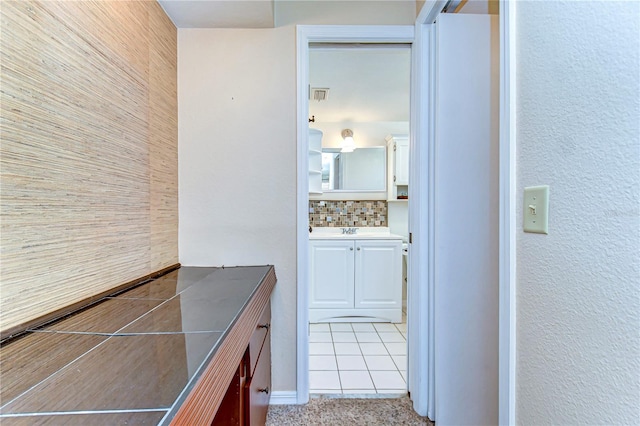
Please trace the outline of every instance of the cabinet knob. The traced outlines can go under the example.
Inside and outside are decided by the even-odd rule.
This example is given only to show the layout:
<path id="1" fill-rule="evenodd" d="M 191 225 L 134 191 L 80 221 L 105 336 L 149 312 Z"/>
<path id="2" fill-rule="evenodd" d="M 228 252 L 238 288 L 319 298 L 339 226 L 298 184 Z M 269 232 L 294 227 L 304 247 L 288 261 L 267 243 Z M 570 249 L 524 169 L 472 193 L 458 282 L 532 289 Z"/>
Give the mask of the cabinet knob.
<path id="1" fill-rule="evenodd" d="M 267 324 L 258 324 L 257 327 L 259 329 L 267 329 L 267 331 L 270 327 L 270 323 L 265 323 Z"/>
<path id="2" fill-rule="evenodd" d="M 350 251 L 353 251 L 353 247 L 350 247 Z"/>
<path id="3" fill-rule="evenodd" d="M 359 251 L 362 249 L 359 247 L 356 249 Z"/>
<path id="4" fill-rule="evenodd" d="M 269 394 L 269 387 L 265 387 L 267 388 L 260 388 L 256 390 L 261 393 Z"/>

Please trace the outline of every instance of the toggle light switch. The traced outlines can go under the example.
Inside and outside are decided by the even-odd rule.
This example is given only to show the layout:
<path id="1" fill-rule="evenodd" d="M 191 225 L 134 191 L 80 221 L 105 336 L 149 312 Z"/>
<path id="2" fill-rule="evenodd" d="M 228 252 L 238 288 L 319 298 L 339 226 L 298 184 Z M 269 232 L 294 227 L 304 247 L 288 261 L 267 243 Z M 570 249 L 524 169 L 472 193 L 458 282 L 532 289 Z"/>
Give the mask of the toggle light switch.
<path id="1" fill-rule="evenodd" d="M 528 187 L 524 188 L 524 223 L 523 227 L 525 232 L 548 234 L 548 216 L 549 194 L 549 186 L 547 185 Z"/>

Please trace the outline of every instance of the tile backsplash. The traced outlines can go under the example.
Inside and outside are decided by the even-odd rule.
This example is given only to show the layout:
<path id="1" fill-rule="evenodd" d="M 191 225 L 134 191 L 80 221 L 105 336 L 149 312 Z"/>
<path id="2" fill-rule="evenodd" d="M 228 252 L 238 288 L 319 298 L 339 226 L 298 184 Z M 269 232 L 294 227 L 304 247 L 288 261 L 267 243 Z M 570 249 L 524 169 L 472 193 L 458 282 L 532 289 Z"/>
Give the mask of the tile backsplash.
<path id="1" fill-rule="evenodd" d="M 313 227 L 387 227 L 387 201 L 325 201 L 309 200 L 309 224 Z"/>

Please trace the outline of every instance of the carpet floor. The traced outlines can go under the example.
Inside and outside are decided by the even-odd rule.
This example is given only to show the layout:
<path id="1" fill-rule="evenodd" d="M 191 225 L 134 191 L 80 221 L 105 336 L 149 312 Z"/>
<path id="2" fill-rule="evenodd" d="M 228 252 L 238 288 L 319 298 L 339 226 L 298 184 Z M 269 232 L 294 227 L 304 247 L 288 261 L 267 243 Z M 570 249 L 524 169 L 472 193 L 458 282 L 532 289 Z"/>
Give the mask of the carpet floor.
<path id="1" fill-rule="evenodd" d="M 352 426 L 363 425 L 383 425 L 387 426 L 394 425 L 426 425 L 433 426 L 434 424 L 425 417 L 420 417 L 412 408 L 412 403 L 408 397 L 378 399 L 380 398 L 362 399 L 334 398 L 321 396 L 316 398 L 311 398 L 307 405 L 273 405 L 269 407 L 266 426 L 320 426 L 347 425 Z"/>

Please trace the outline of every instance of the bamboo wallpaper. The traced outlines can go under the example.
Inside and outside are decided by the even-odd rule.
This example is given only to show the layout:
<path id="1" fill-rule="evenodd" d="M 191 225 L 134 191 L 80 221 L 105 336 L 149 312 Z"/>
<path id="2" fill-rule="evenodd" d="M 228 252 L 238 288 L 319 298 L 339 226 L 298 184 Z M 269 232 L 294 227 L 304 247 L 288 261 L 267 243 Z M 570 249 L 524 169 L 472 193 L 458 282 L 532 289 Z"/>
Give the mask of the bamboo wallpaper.
<path id="1" fill-rule="evenodd" d="M 177 30 L 156 1 L 4 1 L 0 2 L 0 292 L 0 331 L 5 331 L 66 306 L 177 263 L 178 216 L 177 171 Z"/>

